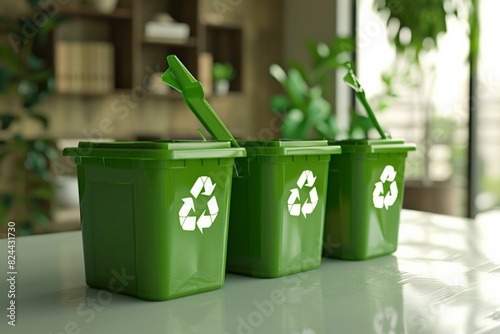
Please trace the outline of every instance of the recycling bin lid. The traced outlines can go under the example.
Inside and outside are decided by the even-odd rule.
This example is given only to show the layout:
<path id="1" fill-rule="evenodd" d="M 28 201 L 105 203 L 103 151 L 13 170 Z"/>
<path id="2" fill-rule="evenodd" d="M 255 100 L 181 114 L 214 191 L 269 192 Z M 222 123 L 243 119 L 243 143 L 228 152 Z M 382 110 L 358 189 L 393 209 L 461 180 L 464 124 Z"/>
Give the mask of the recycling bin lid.
<path id="1" fill-rule="evenodd" d="M 246 149 L 248 155 L 273 156 L 302 155 L 323 155 L 340 154 L 342 151 L 341 147 L 337 145 L 328 145 L 328 140 L 297 140 L 277 139 L 275 140 L 265 140 L 243 141 L 239 141 L 238 144 Z"/>
<path id="2" fill-rule="evenodd" d="M 402 139 L 346 139 L 348 140 L 333 141 L 329 141 L 329 144 L 334 145 L 340 146 L 342 149 L 342 153 L 399 153 L 411 151 L 415 151 L 417 146 L 413 143 L 407 143 Z"/>
<path id="3" fill-rule="evenodd" d="M 229 141 L 233 147 L 238 147 L 238 143 L 205 98 L 205 92 L 200 82 L 196 80 L 193 76 L 175 55 L 168 55 L 167 60 L 169 67 L 162 75 L 162 81 L 181 93 L 184 101 L 208 132 L 218 141 Z"/>
<path id="4" fill-rule="evenodd" d="M 130 141 L 128 142 L 80 142 L 78 147 L 71 147 L 63 149 L 63 155 L 68 156 L 85 157 L 108 158 L 143 159 L 154 159 L 169 160 L 192 159 L 223 158 L 231 158 L 244 157 L 246 154 L 245 149 L 237 147 L 231 147 L 230 141 L 144 141 L 134 142 Z"/>

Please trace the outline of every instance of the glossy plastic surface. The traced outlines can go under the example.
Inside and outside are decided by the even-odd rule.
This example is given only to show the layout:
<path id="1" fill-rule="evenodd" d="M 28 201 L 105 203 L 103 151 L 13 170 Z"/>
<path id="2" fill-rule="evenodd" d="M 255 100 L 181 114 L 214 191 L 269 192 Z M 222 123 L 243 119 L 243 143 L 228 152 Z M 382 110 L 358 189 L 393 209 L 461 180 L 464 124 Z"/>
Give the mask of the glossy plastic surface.
<path id="1" fill-rule="evenodd" d="M 76 155 L 75 160 L 77 165 L 86 281 L 90 287 L 112 290 L 117 287 L 116 273 L 124 273 L 131 278 L 120 292 L 148 300 L 165 300 L 220 288 L 224 283 L 229 205 L 234 158 L 246 154 L 242 148 L 230 148 L 229 142 L 223 143 L 197 142 L 181 143 L 81 143 L 79 148 L 66 148 L 64 155 Z M 216 217 L 209 225 L 200 223 L 200 217 L 208 215 L 208 203 L 213 197 L 217 203 Z M 196 227 L 185 229 L 180 216 L 185 204 L 188 204 L 186 213 L 197 220 Z M 202 191 L 193 191 L 200 177 L 205 177 Z M 208 185 L 206 177 L 210 178 L 212 184 Z M 199 159 L 194 159 L 193 154 L 198 154 Z M 178 156 L 190 156 L 183 159 Z"/>
<path id="2" fill-rule="evenodd" d="M 332 156 L 330 165 L 326 217 L 324 233 L 324 255 L 345 260 L 362 260 L 392 253 L 397 250 L 400 215 L 403 200 L 405 163 L 408 151 L 415 150 L 415 144 L 405 144 L 402 140 L 351 140 L 330 143 L 342 146 L 342 154 Z"/>
<path id="3" fill-rule="evenodd" d="M 224 283 L 230 196 L 234 158 L 246 156 L 246 151 L 238 146 L 235 140 L 204 98 L 203 88 L 176 57 L 172 55 L 167 58 L 170 67 L 163 75 L 164 81 L 181 92 L 185 102 L 209 131 L 219 142 L 162 142 L 80 143 L 78 148 L 66 148 L 63 153 L 74 157 L 77 165 L 86 278 L 88 286 L 113 290 L 116 272 L 127 272 L 132 279 L 121 289 L 122 293 L 150 300 L 165 300 L 220 288 Z"/>
<path id="4" fill-rule="evenodd" d="M 233 178 L 233 194 L 231 198 L 231 210 L 229 232 L 227 263 L 227 271 L 258 277 L 278 277 L 317 268 L 321 262 L 321 249 L 328 177 L 328 168 L 331 154 L 340 154 L 340 147 L 328 146 L 326 141 L 263 141 L 241 143 L 247 150 L 247 158 L 236 160 L 238 175 Z M 314 191 L 317 195 L 317 203 L 311 213 L 306 209 L 315 199 Z M 290 211 L 290 203 L 296 203 L 297 212 Z"/>
<path id="5" fill-rule="evenodd" d="M 403 210 L 401 220 L 399 249 L 395 254 L 365 261 L 342 261 L 324 258 L 321 267 L 316 270 L 275 279 L 260 280 L 239 275 L 227 274 L 223 289 L 165 302 L 148 303 L 116 293 L 89 288 L 85 285 L 82 254 L 81 232 L 55 233 L 17 238 L 18 256 L 16 290 L 17 321 L 15 329 L 8 325 L 8 316 L 0 324 L 0 333 L 85 334 L 161 333 L 186 334 L 324 334 L 328 333 L 369 334 L 450 334 L 474 333 L 494 334 L 500 332 L 500 255 L 498 243 L 500 232 L 500 211 L 480 214 L 476 220 Z M 0 288 L 4 294 L 0 299 L 7 306 L 8 283 L 4 278 L 0 283 Z M 8 254 L 8 243 L 4 238 L 0 243 L 0 254 Z M 127 282 L 127 278 L 117 272 L 115 288 L 120 289 L 120 282 Z M 0 256 L 0 268 L 7 268 L 7 256 Z"/>

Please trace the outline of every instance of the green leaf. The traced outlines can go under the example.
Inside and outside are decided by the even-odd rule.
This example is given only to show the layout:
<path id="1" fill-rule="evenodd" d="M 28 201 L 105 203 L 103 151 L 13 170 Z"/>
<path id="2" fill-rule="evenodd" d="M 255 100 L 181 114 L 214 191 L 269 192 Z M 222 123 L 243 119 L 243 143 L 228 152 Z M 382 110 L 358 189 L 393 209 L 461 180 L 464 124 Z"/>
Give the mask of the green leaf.
<path id="1" fill-rule="evenodd" d="M 286 85 L 286 89 L 292 103 L 298 108 L 302 110 L 306 109 L 305 97 L 308 91 L 308 86 L 306 82 L 299 71 L 294 68 L 290 68 L 288 74 L 288 80 Z"/>
<path id="2" fill-rule="evenodd" d="M 328 45 L 325 43 L 321 42 L 316 44 L 316 53 L 317 53 L 319 58 L 322 59 L 327 59 L 331 57 L 332 56 L 331 53 L 329 45 Z"/>
<path id="3" fill-rule="evenodd" d="M 9 208 L 12 206 L 14 197 L 12 193 L 4 193 L 0 195 L 0 200 L 3 206 L 8 209 Z"/>
<path id="4" fill-rule="evenodd" d="M 388 108 L 389 106 L 390 105 L 386 102 L 380 102 L 377 107 L 376 110 L 381 111 L 382 111 Z"/>
<path id="5" fill-rule="evenodd" d="M 18 57 L 10 46 L 2 45 L 0 47 L 0 58 L 2 65 L 6 68 L 11 72 L 12 76 L 18 76 L 22 74 L 23 68 L 21 57 Z"/>
<path id="6" fill-rule="evenodd" d="M 21 80 L 23 81 L 19 82 L 18 88 L 18 92 L 21 96 L 26 97 L 34 95 L 38 90 L 38 88 L 36 84 L 27 80 Z"/>
<path id="7" fill-rule="evenodd" d="M 29 220 L 25 221 L 23 221 L 22 224 L 21 223 L 19 227 L 20 235 L 21 235 L 25 236 L 34 234 L 34 230 Z"/>
<path id="8" fill-rule="evenodd" d="M 331 112 L 332 106 L 328 101 L 321 97 L 316 97 L 318 98 L 311 99 L 307 111 L 307 124 L 312 126 L 323 121 L 328 118 Z"/>
<path id="9" fill-rule="evenodd" d="M 6 90 L 7 89 L 11 82 L 11 73 L 8 69 L 4 67 L 0 67 L 0 93 Z"/>
<path id="10" fill-rule="evenodd" d="M 45 65 L 45 61 L 41 58 L 33 54 L 30 54 L 27 58 L 27 65 L 29 69 L 33 70 L 38 71 L 43 69 Z"/>
<path id="11" fill-rule="evenodd" d="M 310 87 L 309 94 L 310 98 L 313 99 L 322 98 L 323 89 L 319 86 L 315 86 L 311 88 Z"/>
<path id="12" fill-rule="evenodd" d="M 287 79 L 287 75 L 285 71 L 282 68 L 282 67 L 276 64 L 272 64 L 269 69 L 269 71 L 270 75 L 276 79 L 283 87 L 285 87 Z"/>
<path id="13" fill-rule="evenodd" d="M 48 228 L 50 225 L 50 220 L 47 215 L 40 212 L 36 212 L 31 215 L 30 219 L 34 224 L 39 226 L 43 228 Z"/>
<path id="14" fill-rule="evenodd" d="M 32 7 L 36 7 L 40 5 L 38 4 L 42 1 L 40 0 L 27 0 L 28 4 Z"/>
<path id="15" fill-rule="evenodd" d="M 14 120 L 18 119 L 18 116 L 14 115 L 5 114 L 0 116 L 1 125 L 1 129 L 3 130 L 7 130 L 10 126 Z"/>
<path id="16" fill-rule="evenodd" d="M 357 123 L 366 134 L 370 129 L 374 128 L 374 125 L 370 118 L 361 115 L 357 115 Z"/>
<path id="17" fill-rule="evenodd" d="M 299 71 L 302 76 L 306 82 L 310 84 L 310 71 L 303 65 L 297 62 L 293 61 L 291 61 L 289 67 L 290 68 L 294 68 L 298 71 Z"/>
<path id="18" fill-rule="evenodd" d="M 48 128 L 48 118 L 45 116 L 41 114 L 37 113 L 29 113 L 32 118 L 40 122 L 45 130 L 49 129 Z"/>
<path id="19" fill-rule="evenodd" d="M 25 97 L 23 104 L 24 107 L 29 110 L 31 109 L 39 103 L 45 100 L 48 95 L 47 92 L 43 91 L 38 91 L 33 95 Z"/>
<path id="20" fill-rule="evenodd" d="M 274 114 L 275 113 L 281 113 L 281 112 L 289 110 L 291 108 L 291 104 L 290 100 L 287 96 L 280 94 L 276 94 L 271 97 L 270 103 L 270 107 Z"/>
<path id="21" fill-rule="evenodd" d="M 338 126 L 337 123 L 336 118 L 332 116 L 330 116 L 323 122 L 318 123 L 314 126 L 317 132 L 322 138 L 327 139 L 331 139 L 331 140 L 335 139 L 339 132 Z"/>
<path id="22" fill-rule="evenodd" d="M 392 82 L 393 76 L 393 74 L 387 73 L 383 73 L 381 77 L 382 80 L 385 85 L 390 87 Z"/>
<path id="23" fill-rule="evenodd" d="M 4 15 L 0 15 L 0 27 L 3 32 L 9 32 L 17 34 L 20 34 L 21 27 L 20 26 L 17 19 L 11 16 Z"/>
<path id="24" fill-rule="evenodd" d="M 319 54 L 318 53 L 317 44 L 319 44 L 315 42 L 310 40 L 306 40 L 304 43 L 304 45 L 307 51 L 309 51 L 309 54 L 312 60 L 313 65 L 315 65 L 319 62 L 321 58 Z"/>
<path id="25" fill-rule="evenodd" d="M 336 37 L 330 44 L 331 55 L 334 57 L 338 57 L 340 55 L 344 53 L 351 53 L 355 50 L 354 39 L 351 37 Z"/>
<path id="26" fill-rule="evenodd" d="M 281 130 L 283 138 L 296 139 L 307 139 L 308 135 L 308 131 L 305 127 L 305 117 L 302 111 L 295 109 L 291 109 L 285 116 L 282 123 L 282 128 Z"/>
<path id="27" fill-rule="evenodd" d="M 48 185 L 44 187 L 39 187 L 30 191 L 29 195 L 29 199 L 32 200 L 36 200 L 40 201 L 43 200 L 48 201 L 52 201 L 54 198 L 54 192 L 51 186 L 49 185 Z"/>
<path id="28" fill-rule="evenodd" d="M 44 83 L 48 81 L 52 76 L 53 78 L 52 71 L 50 70 L 46 70 L 42 71 L 38 71 L 34 73 L 29 74 L 25 76 L 24 75 L 24 79 L 31 82 Z"/>
<path id="29" fill-rule="evenodd" d="M 213 65 L 213 77 L 215 81 L 224 80 L 230 81 L 230 80 L 234 79 L 235 75 L 235 71 L 233 67 L 230 63 L 226 62 L 227 63 L 221 63 L 215 62 Z"/>
<path id="30" fill-rule="evenodd" d="M 56 90 L 56 85 L 54 76 L 51 76 L 47 81 L 47 92 L 50 93 L 54 93 Z"/>

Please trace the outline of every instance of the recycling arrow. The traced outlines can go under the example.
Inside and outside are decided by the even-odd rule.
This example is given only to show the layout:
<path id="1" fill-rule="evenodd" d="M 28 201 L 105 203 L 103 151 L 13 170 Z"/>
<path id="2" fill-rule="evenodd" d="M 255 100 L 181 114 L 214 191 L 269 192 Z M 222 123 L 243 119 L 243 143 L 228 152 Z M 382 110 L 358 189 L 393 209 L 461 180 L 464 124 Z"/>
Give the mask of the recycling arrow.
<path id="1" fill-rule="evenodd" d="M 196 212 L 193 198 L 191 197 L 182 198 L 183 204 L 179 211 L 179 221 L 182 229 L 186 231 L 194 231 L 197 226 L 203 235 L 203 229 L 210 228 L 217 217 L 219 210 L 216 197 L 212 196 L 206 204 L 207 207 L 198 218 L 191 214 Z M 213 184 L 211 178 L 207 176 L 199 176 L 190 190 L 191 195 L 196 199 L 201 195 L 204 196 L 211 196 L 217 184 Z"/>
<path id="2" fill-rule="evenodd" d="M 184 203 L 179 212 L 179 216 L 181 227 L 185 230 L 192 231 L 195 229 L 196 223 L 196 217 L 188 216 L 192 209 L 193 213 L 195 211 L 194 202 L 192 198 L 188 197 L 189 198 L 184 198 L 182 199 Z"/>
<path id="3" fill-rule="evenodd" d="M 198 228 L 203 235 L 203 229 L 211 227 L 216 218 L 218 214 L 219 209 L 218 206 L 215 196 L 213 196 L 207 203 L 209 214 L 210 215 L 205 215 L 206 211 L 205 209 L 202 214 L 198 219 L 197 224 Z"/>
<path id="4" fill-rule="evenodd" d="M 291 192 L 291 194 L 288 199 L 288 205 L 289 211 L 292 216 L 298 216 L 300 213 L 300 204 L 294 204 L 298 198 L 300 200 L 299 190 L 296 188 L 290 190 Z"/>
<path id="5" fill-rule="evenodd" d="M 303 214 L 305 218 L 307 214 L 311 214 L 315 208 L 317 204 L 318 200 L 318 196 L 316 188 L 315 187 L 310 191 L 309 196 L 310 194 L 310 200 L 309 204 L 307 198 L 306 201 L 302 207 L 302 214 Z"/>
<path id="6" fill-rule="evenodd" d="M 314 186 L 316 179 L 312 171 L 308 170 L 304 170 L 301 174 L 296 184 L 297 184 L 298 188 L 294 188 L 290 190 L 291 193 L 288 199 L 288 208 L 290 215 L 295 216 L 299 216 L 302 211 L 304 218 L 307 218 L 307 215 L 312 213 L 317 205 L 319 199 L 317 191 Z M 306 198 L 305 202 L 301 205 L 300 200 L 299 189 L 301 189 L 305 186 L 312 189 L 309 192 L 309 198 Z M 297 200 L 299 201 L 297 204 Z"/>
<path id="7" fill-rule="evenodd" d="M 398 196 L 398 190 L 397 183 L 395 180 L 397 173 L 392 165 L 387 165 L 382 172 L 380 177 L 380 181 L 375 183 L 375 188 L 373 192 L 373 204 L 375 208 L 381 208 L 385 207 L 386 211 L 390 207 L 395 204 Z M 383 186 L 386 182 L 390 182 L 389 191 L 387 194 L 384 194 L 384 186 Z"/>
<path id="8" fill-rule="evenodd" d="M 312 187 L 314 185 L 316 178 L 313 174 L 312 171 L 306 170 L 304 171 L 303 171 L 299 178 L 297 182 L 297 186 L 301 189 L 306 183 L 307 180 L 307 185 L 308 187 Z"/>
<path id="9" fill-rule="evenodd" d="M 210 177 L 204 176 L 200 176 L 196 181 L 190 191 L 194 198 L 197 198 L 201 192 L 202 189 L 206 189 L 205 190 L 202 195 L 210 196 L 215 188 L 216 184 L 212 184 L 212 181 Z"/>

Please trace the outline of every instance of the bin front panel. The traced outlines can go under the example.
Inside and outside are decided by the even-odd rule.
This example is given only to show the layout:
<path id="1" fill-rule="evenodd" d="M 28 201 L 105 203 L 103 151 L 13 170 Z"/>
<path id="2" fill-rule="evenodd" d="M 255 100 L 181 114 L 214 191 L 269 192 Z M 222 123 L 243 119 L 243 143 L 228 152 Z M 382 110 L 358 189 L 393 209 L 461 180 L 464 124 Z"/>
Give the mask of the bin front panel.
<path id="1" fill-rule="evenodd" d="M 224 281 L 225 257 L 233 159 L 201 159 L 168 161 L 92 158 L 83 158 L 79 173 L 81 215 L 87 283 L 93 287 L 110 289 L 149 300 L 164 300 L 220 288 Z M 109 283 L 120 274 L 123 288 L 116 284 L 110 288 Z"/>
<path id="2" fill-rule="evenodd" d="M 360 260 L 393 253 L 397 248 L 400 214 L 403 201 L 405 163 L 407 153 L 352 153 L 333 156 L 330 165 L 330 180 L 329 184 L 324 239 L 324 254 L 327 256 L 351 260 Z"/>
<path id="3" fill-rule="evenodd" d="M 329 156 L 306 155 L 304 156 L 251 156 L 236 163 L 243 166 L 241 176 L 233 179 L 234 190 L 231 202 L 232 212 L 230 219 L 228 250 L 228 271 L 260 277 L 277 277 L 316 268 L 320 265 L 323 227 Z"/>

